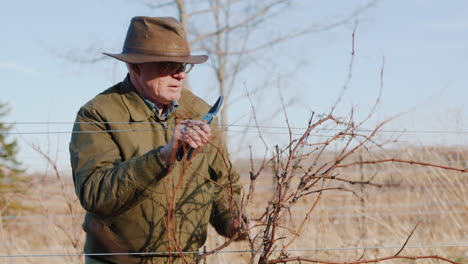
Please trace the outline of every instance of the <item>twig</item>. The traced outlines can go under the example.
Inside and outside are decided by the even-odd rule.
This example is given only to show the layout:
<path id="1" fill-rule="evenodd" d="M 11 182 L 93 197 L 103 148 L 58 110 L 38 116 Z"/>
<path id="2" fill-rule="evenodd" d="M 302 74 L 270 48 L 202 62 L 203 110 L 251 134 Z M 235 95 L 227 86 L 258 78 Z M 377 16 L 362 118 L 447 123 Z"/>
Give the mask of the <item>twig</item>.
<path id="1" fill-rule="evenodd" d="M 357 264 L 374 263 L 378 263 L 384 261 L 395 259 L 407 259 L 411 260 L 428 259 L 436 259 L 444 261 L 453 264 L 461 264 L 463 263 L 456 262 L 440 256 L 434 255 L 432 256 L 395 256 L 379 258 L 369 260 L 365 260 L 350 262 L 344 262 L 326 261 L 317 259 L 313 259 L 302 257 L 281 258 L 273 260 L 268 261 L 268 264 L 283 263 L 295 261 L 301 261 L 314 263 L 329 264 Z"/>
<path id="2" fill-rule="evenodd" d="M 346 164 L 336 165 L 336 168 L 341 168 L 353 166 L 360 164 L 376 164 L 390 162 L 403 163 L 419 165 L 430 167 L 440 168 L 442 169 L 456 171 L 464 173 L 468 172 L 468 168 L 463 169 L 446 166 L 423 162 L 409 160 L 397 159 L 384 159 L 380 160 L 366 161 L 359 162 L 355 162 Z"/>
<path id="3" fill-rule="evenodd" d="M 394 256 L 397 256 L 402 252 L 409 240 L 412 236 L 414 232 L 420 223 L 420 222 L 419 220 L 409 235 L 401 248 Z"/>

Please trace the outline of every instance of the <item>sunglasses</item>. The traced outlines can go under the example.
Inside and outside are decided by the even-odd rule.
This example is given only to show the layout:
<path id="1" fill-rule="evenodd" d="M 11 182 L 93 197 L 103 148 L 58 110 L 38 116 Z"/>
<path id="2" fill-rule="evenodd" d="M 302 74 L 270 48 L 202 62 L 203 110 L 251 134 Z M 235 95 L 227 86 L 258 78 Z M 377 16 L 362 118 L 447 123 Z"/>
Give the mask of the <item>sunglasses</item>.
<path id="1" fill-rule="evenodd" d="M 176 74 L 182 72 L 188 73 L 193 69 L 194 65 L 194 64 L 185 63 L 173 62 L 160 62 L 159 64 L 161 68 L 165 73 L 169 75 Z"/>

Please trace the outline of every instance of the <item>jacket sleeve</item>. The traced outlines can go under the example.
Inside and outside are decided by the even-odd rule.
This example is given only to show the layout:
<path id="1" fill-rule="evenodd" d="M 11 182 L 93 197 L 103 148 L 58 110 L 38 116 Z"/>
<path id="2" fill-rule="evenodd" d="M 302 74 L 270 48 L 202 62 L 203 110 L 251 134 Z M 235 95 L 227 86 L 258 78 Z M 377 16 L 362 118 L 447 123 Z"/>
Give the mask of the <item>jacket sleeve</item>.
<path id="1" fill-rule="evenodd" d="M 84 209 L 93 214 L 100 217 L 106 217 L 118 215 L 134 206 L 145 197 L 145 190 L 167 174 L 168 170 L 161 158 L 158 147 L 141 156 L 122 161 L 118 147 L 112 138 L 109 126 L 97 111 L 92 111 L 82 108 L 77 115 L 69 148 L 74 182 L 75 186 L 75 191 Z"/>
<path id="2" fill-rule="evenodd" d="M 226 145 L 225 146 L 224 136 L 221 132 L 215 148 L 215 157 L 211 167 L 210 168 L 210 177 L 216 181 L 214 196 L 214 200 L 211 218 L 211 223 L 219 234 L 226 236 L 226 228 L 229 223 L 229 221 L 239 216 L 239 213 L 242 209 L 242 188 L 239 182 L 239 174 L 230 161 Z"/>

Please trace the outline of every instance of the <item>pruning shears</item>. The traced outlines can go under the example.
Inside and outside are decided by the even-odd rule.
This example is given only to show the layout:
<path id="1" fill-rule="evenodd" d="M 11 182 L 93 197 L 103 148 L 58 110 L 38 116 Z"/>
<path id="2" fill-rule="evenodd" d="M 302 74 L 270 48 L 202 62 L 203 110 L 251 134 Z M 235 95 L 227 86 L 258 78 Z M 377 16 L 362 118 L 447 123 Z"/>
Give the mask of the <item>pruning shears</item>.
<path id="1" fill-rule="evenodd" d="M 225 98 L 221 95 L 218 99 L 208 112 L 204 115 L 200 121 L 201 121 L 207 124 L 210 124 L 211 122 L 222 107 L 224 99 Z M 176 157 L 178 161 L 182 160 L 182 159 L 184 155 L 184 150 L 182 147 L 178 152 Z M 191 158 L 195 149 L 194 149 L 190 147 L 188 151 L 187 158 L 187 160 L 191 160 Z M 186 127 L 182 128 L 185 132 L 186 128 Z"/>

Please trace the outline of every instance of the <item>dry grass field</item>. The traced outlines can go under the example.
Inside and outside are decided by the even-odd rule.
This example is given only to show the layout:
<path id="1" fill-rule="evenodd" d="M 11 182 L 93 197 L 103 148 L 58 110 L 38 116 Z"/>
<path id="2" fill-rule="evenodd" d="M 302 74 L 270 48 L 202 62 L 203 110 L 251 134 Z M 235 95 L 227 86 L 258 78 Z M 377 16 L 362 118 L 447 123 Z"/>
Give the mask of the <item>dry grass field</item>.
<path id="1" fill-rule="evenodd" d="M 380 164 L 355 166 L 338 170 L 340 177 L 350 180 L 365 181 L 373 177 L 373 182 L 383 185 L 379 187 L 324 180 L 324 187 L 340 187 L 344 189 L 324 191 L 317 205 L 305 223 L 302 234 L 288 247 L 290 256 L 305 256 L 316 259 L 340 262 L 362 260 L 394 255 L 401 247 L 415 226 L 419 224 L 401 254 L 405 256 L 421 256 L 438 255 L 460 263 L 468 263 L 468 174 L 432 167 L 388 162 Z M 27 191 L 23 193 L 2 193 L 7 204 L 1 212 L 0 233 L 0 263 L 83 263 L 83 257 L 76 254 L 81 252 L 84 236 L 81 227 L 83 212 L 74 194 L 70 177 L 59 178 L 53 175 L 35 176 L 34 183 L 24 187 Z M 443 148 L 402 147 L 391 151 L 361 155 L 364 160 L 390 157 L 437 164 L 459 168 L 467 168 L 468 154 L 463 149 Z M 303 199 L 294 207 L 281 224 L 289 228 L 282 229 L 276 249 L 280 250 L 293 237 L 288 229 L 297 229 L 319 194 L 312 194 Z M 257 179 L 255 196 L 248 209 L 252 218 L 259 217 L 264 211 L 268 201 L 275 191 L 273 176 L 266 171 Z M 208 257 L 206 263 L 248 263 L 251 257 L 248 242 L 236 242 L 214 255 Z M 225 241 L 210 228 L 206 249 L 211 249 Z M 418 260 L 391 260 L 380 263 L 444 263 L 438 260 L 422 259 Z M 249 162 L 239 162 L 244 184 L 248 188 Z M 260 233 L 261 227 L 256 227 L 250 233 Z"/>

